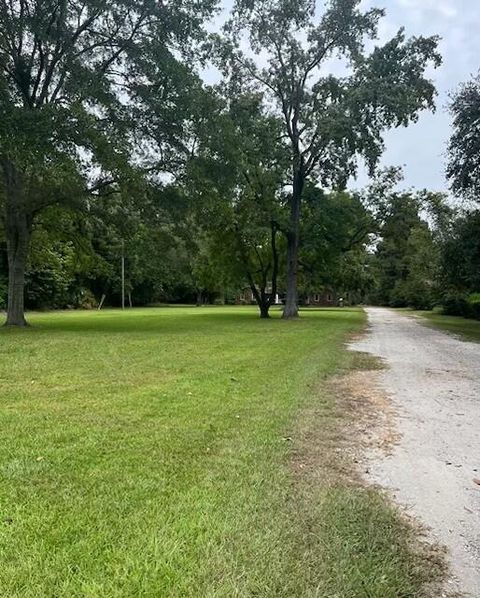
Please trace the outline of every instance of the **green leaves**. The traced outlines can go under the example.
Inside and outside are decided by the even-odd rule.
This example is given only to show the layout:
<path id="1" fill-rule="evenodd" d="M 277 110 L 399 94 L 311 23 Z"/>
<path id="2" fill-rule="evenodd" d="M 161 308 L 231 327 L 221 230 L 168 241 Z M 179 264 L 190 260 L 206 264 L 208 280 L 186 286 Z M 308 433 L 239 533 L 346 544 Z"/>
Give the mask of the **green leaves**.
<path id="1" fill-rule="evenodd" d="M 461 87 L 452 99 L 451 108 L 454 130 L 448 149 L 449 157 L 447 175 L 451 182 L 453 191 L 472 199 L 478 202 L 480 195 L 480 75 L 477 76 Z"/>
<path id="2" fill-rule="evenodd" d="M 406 125 L 417 118 L 420 111 L 434 108 L 435 88 L 425 76 L 427 68 L 439 66 L 441 59 L 437 51 L 438 37 L 406 39 L 403 30 L 383 46 L 376 46 L 370 54 L 366 49 L 366 42 L 375 40 L 379 21 L 385 12 L 376 8 L 362 12 L 359 0 L 333 0 L 328 2 L 319 16 L 313 16 L 312 2 L 293 3 L 278 1 L 251 3 L 237 2 L 234 16 L 226 30 L 231 46 L 229 61 L 222 61 L 225 72 L 235 71 L 265 94 L 265 103 L 283 119 L 285 132 L 290 140 L 292 162 L 303 163 L 304 175 L 320 176 L 323 183 L 337 184 L 341 170 L 349 174 L 354 174 L 356 157 L 362 154 L 373 170 L 383 150 L 383 134 L 388 128 Z M 250 41 L 250 49 L 242 53 L 238 42 L 246 32 Z M 339 77 L 330 59 L 336 57 L 341 59 L 344 73 Z M 256 63 L 254 55 L 260 53 L 267 65 L 263 68 Z"/>
<path id="3" fill-rule="evenodd" d="M 170 147 L 178 148 L 190 134 L 184 123 L 191 118 L 192 82 L 199 87 L 190 67 L 181 62 L 184 54 L 191 56 L 202 37 L 202 21 L 213 13 L 217 3 L 213 0 L 168 2 L 121 0 L 87 0 L 81 3 L 52 0 L 23 0 L 5 5 L 0 14 L 0 154 L 14 162 L 27 179 L 31 171 L 39 172 L 66 161 L 78 165 L 73 176 L 86 178 L 84 188 L 100 171 L 103 177 L 120 180 L 123 172 L 130 178 L 133 165 L 137 168 L 146 157 L 145 147 L 139 149 L 138 139 L 147 129 L 153 132 L 149 140 L 148 154 L 168 153 Z M 154 165 L 159 171 L 166 168 L 157 160 Z"/>

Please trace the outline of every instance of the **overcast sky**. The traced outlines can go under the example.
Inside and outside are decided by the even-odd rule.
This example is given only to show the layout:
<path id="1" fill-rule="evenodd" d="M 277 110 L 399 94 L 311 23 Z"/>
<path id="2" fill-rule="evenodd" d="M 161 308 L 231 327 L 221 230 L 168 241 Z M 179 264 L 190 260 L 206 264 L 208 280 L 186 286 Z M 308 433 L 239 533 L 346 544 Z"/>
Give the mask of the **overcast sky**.
<path id="1" fill-rule="evenodd" d="M 385 8 L 387 15 L 382 21 L 380 32 L 381 39 L 386 40 L 393 36 L 400 26 L 404 26 L 409 35 L 430 35 L 437 34 L 442 37 L 440 48 L 444 60 L 443 66 L 432 73 L 439 95 L 437 99 L 437 110 L 435 114 L 423 113 L 418 123 L 406 128 L 389 132 L 386 138 L 387 149 L 382 160 L 383 165 L 404 166 L 405 186 L 438 190 L 444 190 L 448 188 L 444 177 L 445 149 L 450 133 L 451 118 L 447 111 L 448 93 L 456 88 L 458 84 L 467 80 L 480 69 L 480 0 L 364 0 L 362 4 L 366 7 L 375 6 Z M 232 4 L 232 0 L 222 1 L 226 13 Z M 357 185 L 363 185 L 368 179 L 361 173 Z"/>

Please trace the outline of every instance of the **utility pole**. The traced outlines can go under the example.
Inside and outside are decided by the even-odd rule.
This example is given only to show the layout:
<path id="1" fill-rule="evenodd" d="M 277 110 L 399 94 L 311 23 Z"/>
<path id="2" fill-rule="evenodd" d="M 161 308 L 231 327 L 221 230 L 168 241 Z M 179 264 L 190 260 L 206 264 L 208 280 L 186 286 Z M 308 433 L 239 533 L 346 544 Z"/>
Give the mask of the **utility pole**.
<path id="1" fill-rule="evenodd" d="M 122 238 L 122 249 L 121 260 L 121 264 L 122 292 L 121 290 L 122 298 L 122 310 L 126 309 L 125 308 L 125 258 L 124 245 L 124 241 Z"/>

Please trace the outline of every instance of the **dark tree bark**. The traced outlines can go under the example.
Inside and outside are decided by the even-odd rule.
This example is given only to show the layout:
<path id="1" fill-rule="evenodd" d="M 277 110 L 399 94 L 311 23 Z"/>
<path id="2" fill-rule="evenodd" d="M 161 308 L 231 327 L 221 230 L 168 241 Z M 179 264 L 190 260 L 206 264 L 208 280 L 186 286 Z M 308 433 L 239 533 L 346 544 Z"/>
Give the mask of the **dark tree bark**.
<path id="1" fill-rule="evenodd" d="M 265 292 L 265 285 L 259 290 L 256 285 L 253 278 L 251 272 L 247 269 L 247 276 L 249 283 L 250 288 L 260 311 L 260 318 L 265 319 L 269 319 L 269 311 L 270 305 L 267 296 Z"/>
<path id="2" fill-rule="evenodd" d="M 260 316 L 261 319 L 266 319 L 270 318 L 269 312 L 270 304 L 269 300 L 268 299 L 263 292 L 262 295 L 261 300 L 259 304 Z"/>
<path id="3" fill-rule="evenodd" d="M 5 188 L 5 225 L 8 257 L 9 277 L 7 317 L 5 325 L 23 327 L 27 325 L 24 313 L 24 300 L 25 272 L 32 230 L 32 216 L 26 206 L 21 174 L 9 160 L 2 160 L 2 166 L 4 174 Z"/>
<path id="4" fill-rule="evenodd" d="M 301 203 L 304 184 L 305 180 L 305 175 L 300 167 L 294 174 L 293 190 L 291 200 L 290 223 L 287 233 L 287 258 L 286 299 L 283 314 L 283 319 L 292 319 L 298 317 L 298 264 L 300 221 Z"/>

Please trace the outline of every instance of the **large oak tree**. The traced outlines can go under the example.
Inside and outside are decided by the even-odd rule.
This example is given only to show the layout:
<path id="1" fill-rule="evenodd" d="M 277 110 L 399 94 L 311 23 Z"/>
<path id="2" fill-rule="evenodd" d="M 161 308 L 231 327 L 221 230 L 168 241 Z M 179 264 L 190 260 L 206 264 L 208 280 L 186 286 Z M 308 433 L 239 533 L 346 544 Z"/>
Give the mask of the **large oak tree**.
<path id="1" fill-rule="evenodd" d="M 306 182 L 310 177 L 325 185 L 342 186 L 355 171 L 358 156 L 363 156 L 372 171 L 383 151 L 383 134 L 388 128 L 403 126 L 416 119 L 420 111 L 434 107 L 435 88 L 425 75 L 428 65 L 440 65 L 436 37 L 418 37 L 407 39 L 402 28 L 387 44 L 376 45 L 378 23 L 384 13 L 379 9 L 361 10 L 359 0 L 329 0 L 318 11 L 314 0 L 237 0 L 221 45 L 221 63 L 226 73 L 237 76 L 239 72 L 265 93 L 265 103 L 283 119 L 285 136 L 290 147 L 290 222 L 288 230 L 287 291 L 284 318 L 296 317 L 298 313 L 297 285 L 301 205 Z"/>
<path id="2" fill-rule="evenodd" d="M 26 325 L 24 314 L 24 273 L 34 217 L 45 207 L 54 203 L 82 201 L 92 195 L 117 190 L 122 181 L 136 179 L 147 170 L 155 174 L 176 169 L 179 163 L 171 158 L 184 151 L 182 136 L 187 134 L 192 102 L 184 103 L 185 89 L 193 84 L 194 77 L 179 57 L 195 48 L 194 40 L 200 35 L 202 22 L 214 9 L 217 0 L 177 0 L 173 2 L 154 0 L 0 0 L 0 198 L 8 248 L 9 284 L 7 325 Z"/>

